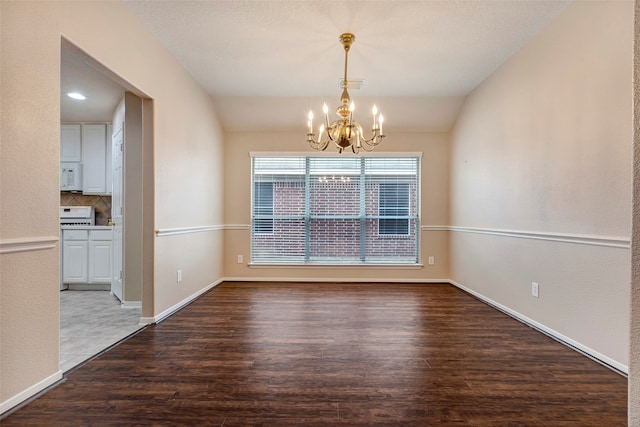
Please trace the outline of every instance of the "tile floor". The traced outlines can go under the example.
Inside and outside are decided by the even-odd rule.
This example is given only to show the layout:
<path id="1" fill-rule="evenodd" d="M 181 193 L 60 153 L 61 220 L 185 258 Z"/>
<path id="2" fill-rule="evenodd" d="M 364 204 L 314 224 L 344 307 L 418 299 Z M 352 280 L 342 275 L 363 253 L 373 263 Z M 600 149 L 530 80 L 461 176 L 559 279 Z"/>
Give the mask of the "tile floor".
<path id="1" fill-rule="evenodd" d="M 64 373 L 143 327 L 139 325 L 141 314 L 141 308 L 121 308 L 120 302 L 108 291 L 60 291 L 60 368 Z"/>

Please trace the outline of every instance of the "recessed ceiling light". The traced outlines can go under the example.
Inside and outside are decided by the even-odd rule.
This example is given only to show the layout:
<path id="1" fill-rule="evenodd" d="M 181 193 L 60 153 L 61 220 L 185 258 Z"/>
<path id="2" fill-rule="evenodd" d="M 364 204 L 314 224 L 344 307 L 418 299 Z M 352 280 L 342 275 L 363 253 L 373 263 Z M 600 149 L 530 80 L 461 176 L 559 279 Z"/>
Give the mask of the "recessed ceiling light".
<path id="1" fill-rule="evenodd" d="M 71 92 L 67 94 L 69 97 L 77 100 L 85 100 L 86 98 L 85 96 L 80 93 L 76 92 Z"/>

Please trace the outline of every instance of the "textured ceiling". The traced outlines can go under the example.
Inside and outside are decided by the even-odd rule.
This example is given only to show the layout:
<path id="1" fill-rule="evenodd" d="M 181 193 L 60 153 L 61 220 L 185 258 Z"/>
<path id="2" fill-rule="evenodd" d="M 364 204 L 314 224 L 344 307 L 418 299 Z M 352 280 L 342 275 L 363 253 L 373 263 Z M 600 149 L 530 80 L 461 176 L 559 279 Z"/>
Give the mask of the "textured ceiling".
<path id="1" fill-rule="evenodd" d="M 542 29 L 567 5 L 567 1 L 522 0 L 432 1 L 326 1 L 239 1 L 174 1 L 124 0 L 126 5 L 214 99 L 223 127 L 228 130 L 299 130 L 304 128 L 306 112 L 312 106 L 319 115 L 323 99 L 334 109 L 340 96 L 339 81 L 343 72 L 344 51 L 337 38 L 342 32 L 352 32 L 357 36 L 349 54 L 349 79 L 364 79 L 363 89 L 350 91 L 359 115 L 375 101 L 384 113 L 388 131 L 449 130 L 457 115 L 464 97 Z"/>
<path id="2" fill-rule="evenodd" d="M 336 93 L 343 68 L 343 50 L 337 38 L 342 32 L 353 32 L 357 37 L 350 53 L 350 78 L 365 78 L 364 94 L 371 96 L 450 96 L 465 95 L 537 33 L 565 5 L 557 1 L 250 1 L 126 1 L 128 6 L 210 94 L 217 96 L 323 96 Z"/>

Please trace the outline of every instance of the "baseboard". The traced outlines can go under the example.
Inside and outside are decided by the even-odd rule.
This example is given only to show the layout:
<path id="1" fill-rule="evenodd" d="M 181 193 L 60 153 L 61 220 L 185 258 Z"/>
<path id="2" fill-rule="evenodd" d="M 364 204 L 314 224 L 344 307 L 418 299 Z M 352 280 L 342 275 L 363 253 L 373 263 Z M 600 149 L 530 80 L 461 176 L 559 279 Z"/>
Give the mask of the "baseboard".
<path id="1" fill-rule="evenodd" d="M 225 277 L 221 281 L 234 282 L 318 282 L 359 283 L 401 283 L 450 284 L 450 279 L 409 279 L 387 278 L 315 278 L 303 277 L 299 278 L 293 277 Z"/>
<path id="2" fill-rule="evenodd" d="M 20 405 L 27 402 L 27 400 L 35 396 L 49 387 L 55 384 L 63 379 L 63 371 L 59 370 L 54 374 L 42 380 L 30 387 L 1 403 L 0 404 L 0 416 L 8 415 L 8 412 Z"/>
<path id="3" fill-rule="evenodd" d="M 79 291 L 111 291 L 111 284 L 82 284 L 78 283 L 76 284 L 65 284 L 68 290 Z"/>
<path id="4" fill-rule="evenodd" d="M 477 292 L 472 290 L 453 280 L 449 280 L 450 284 L 470 294 L 485 303 L 491 306 L 513 318 L 529 326 L 584 355 L 624 376 L 628 376 L 628 366 L 622 364 L 582 344 L 564 335 L 501 304 L 496 302 Z"/>
<path id="5" fill-rule="evenodd" d="M 121 308 L 126 309 L 133 309 L 142 308 L 142 302 L 140 301 L 123 301 L 121 304 Z"/>
<path id="6" fill-rule="evenodd" d="M 211 289 L 224 281 L 223 279 L 220 279 L 208 285 L 204 288 L 188 297 L 176 304 L 160 313 L 152 318 L 152 323 L 159 323 L 163 320 L 184 307 L 192 302 L 200 296 Z"/>

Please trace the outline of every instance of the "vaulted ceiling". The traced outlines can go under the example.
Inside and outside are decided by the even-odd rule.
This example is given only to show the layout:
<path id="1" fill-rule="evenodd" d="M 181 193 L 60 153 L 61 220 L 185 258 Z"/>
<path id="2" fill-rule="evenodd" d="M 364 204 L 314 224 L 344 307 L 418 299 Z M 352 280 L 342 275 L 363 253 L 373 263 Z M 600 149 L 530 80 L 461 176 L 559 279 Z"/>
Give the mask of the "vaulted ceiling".
<path id="1" fill-rule="evenodd" d="M 518 1 L 444 1 L 357 1 L 353 0 L 265 1 L 168 1 L 124 0 L 125 4 L 213 98 L 223 127 L 227 130 L 258 130 L 305 131 L 306 112 L 312 108 L 319 115 L 323 101 L 333 109 L 338 105 L 340 93 L 339 83 L 344 71 L 344 50 L 337 37 L 344 32 L 355 33 L 356 39 L 349 53 L 349 80 L 365 80 L 362 89 L 349 89 L 356 104 L 356 116 L 368 116 L 370 106 L 375 102 L 384 113 L 387 131 L 448 131 L 455 120 L 465 96 L 532 38 L 567 6 L 567 1 L 522 0 Z"/>

